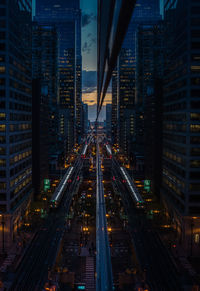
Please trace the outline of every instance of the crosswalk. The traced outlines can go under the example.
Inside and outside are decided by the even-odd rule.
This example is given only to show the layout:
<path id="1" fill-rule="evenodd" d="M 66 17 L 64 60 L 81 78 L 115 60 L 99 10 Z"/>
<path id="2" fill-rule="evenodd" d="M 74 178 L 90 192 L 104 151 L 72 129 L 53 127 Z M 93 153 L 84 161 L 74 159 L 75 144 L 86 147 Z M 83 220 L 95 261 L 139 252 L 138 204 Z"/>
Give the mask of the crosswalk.
<path id="1" fill-rule="evenodd" d="M 94 271 L 95 273 L 94 268 L 94 257 L 92 257 L 88 256 L 86 259 L 86 274 L 85 278 L 86 284 L 86 290 L 89 291 L 95 291 L 95 280 Z"/>

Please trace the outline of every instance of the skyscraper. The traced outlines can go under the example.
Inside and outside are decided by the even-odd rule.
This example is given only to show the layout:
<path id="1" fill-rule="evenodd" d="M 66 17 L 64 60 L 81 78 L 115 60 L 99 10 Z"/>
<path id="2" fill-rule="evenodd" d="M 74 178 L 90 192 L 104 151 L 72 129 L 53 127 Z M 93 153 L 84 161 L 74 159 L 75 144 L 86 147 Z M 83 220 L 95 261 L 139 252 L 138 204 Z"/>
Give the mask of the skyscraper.
<path id="1" fill-rule="evenodd" d="M 70 124 L 68 134 L 65 138 L 64 142 L 66 146 L 67 151 L 70 151 L 74 143 L 79 137 L 81 129 L 81 113 L 82 109 L 81 96 L 81 72 L 82 68 L 81 51 L 81 13 L 79 0 L 70 1 L 58 0 L 59 1 L 53 0 L 48 1 L 46 0 L 36 1 L 36 20 L 42 24 L 54 24 L 58 32 L 59 40 L 59 97 L 60 107 L 62 111 L 66 109 L 70 112 L 68 123 Z"/>
<path id="2" fill-rule="evenodd" d="M 165 20 L 166 30 L 165 39 L 167 40 L 165 77 L 164 94 L 163 152 L 162 189 L 163 200 L 170 220 L 174 226 L 178 231 L 180 241 L 184 242 L 187 253 L 190 255 L 199 248 L 199 220 L 194 217 L 199 217 L 200 209 L 200 185 L 199 181 L 200 173 L 200 93 L 200 56 L 199 52 L 200 48 L 200 9 L 199 2 L 194 0 L 183 0 L 175 1 L 169 0 L 165 2 Z"/>
<path id="3" fill-rule="evenodd" d="M 1 238 L 0 243 L 3 251 L 8 248 L 12 243 L 16 234 L 22 218 L 25 214 L 31 198 L 32 190 L 32 150 L 31 109 L 32 101 L 31 88 L 32 84 L 31 80 L 32 76 L 31 67 L 31 19 L 32 15 L 31 0 L 11 0 L 1 2 L 0 13 L 0 103 L 0 207 L 2 228 L 1 229 Z"/>
<path id="4" fill-rule="evenodd" d="M 55 26 L 47 25 L 38 25 L 37 23 L 33 23 L 32 36 L 32 55 L 33 81 L 33 127 L 33 168 L 34 188 L 37 195 L 44 179 L 48 177 L 51 159 L 52 156 L 59 155 L 59 139 L 58 120 L 59 116 L 58 105 L 58 35 Z"/>
<path id="5" fill-rule="evenodd" d="M 99 117 L 100 111 L 110 82 L 112 77 L 112 73 L 116 66 L 117 60 L 118 55 L 128 26 L 132 15 L 133 10 L 135 6 L 136 0 L 119 1 L 103 0 L 98 0 L 98 62 L 97 85 L 97 117 Z"/>
<path id="6" fill-rule="evenodd" d="M 161 19 L 159 5 L 159 0 L 139 0 L 135 6 L 134 12 L 125 37 L 118 59 L 118 64 L 116 68 L 118 76 L 119 77 L 112 82 L 118 82 L 118 84 L 113 84 L 113 87 L 118 88 L 118 113 L 119 111 L 118 120 L 118 127 L 120 145 L 126 154 L 131 158 L 133 158 L 135 150 L 134 149 L 135 127 L 135 71 L 136 65 L 135 46 L 136 40 L 135 38 L 137 26 L 142 23 L 154 23 Z"/>
<path id="7" fill-rule="evenodd" d="M 111 133 L 112 125 L 111 127 L 112 115 L 112 106 L 111 104 L 107 104 L 106 107 L 106 129 L 107 137 L 109 138 L 111 137 Z"/>
<path id="8" fill-rule="evenodd" d="M 118 108 L 118 96 L 119 98 L 118 91 L 118 72 L 117 68 L 113 71 L 112 78 L 112 104 L 111 115 L 112 113 L 111 122 L 111 139 L 113 144 L 117 144 L 119 142 L 118 135 L 118 113 L 119 115 Z"/>
<path id="9" fill-rule="evenodd" d="M 136 78 L 135 119 L 135 150 L 139 155 L 144 157 L 144 178 L 151 181 L 152 189 L 153 193 L 159 194 L 160 190 L 161 172 L 162 140 L 162 112 L 163 90 L 164 52 L 164 34 L 163 23 L 162 22 L 155 24 L 142 24 L 137 27 L 136 38 Z"/>
<path id="10" fill-rule="evenodd" d="M 86 134 L 88 130 L 89 126 L 88 113 L 88 104 L 84 104 L 83 102 L 83 130 L 84 134 Z"/>

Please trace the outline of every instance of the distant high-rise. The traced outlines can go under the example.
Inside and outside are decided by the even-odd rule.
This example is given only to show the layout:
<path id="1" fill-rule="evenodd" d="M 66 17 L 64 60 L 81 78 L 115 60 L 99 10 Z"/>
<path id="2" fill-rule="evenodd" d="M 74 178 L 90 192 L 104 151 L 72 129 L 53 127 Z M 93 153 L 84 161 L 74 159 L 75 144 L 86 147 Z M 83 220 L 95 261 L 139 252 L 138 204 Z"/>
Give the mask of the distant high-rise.
<path id="1" fill-rule="evenodd" d="M 36 1 L 36 19 L 39 23 L 46 24 L 50 23 L 55 25 L 58 32 L 59 40 L 59 97 L 60 107 L 62 111 L 66 109 L 69 113 L 69 118 L 68 122 L 70 126 L 64 141 L 66 145 L 66 150 L 70 151 L 75 141 L 80 138 L 81 128 L 81 113 L 82 109 L 81 98 L 81 73 L 82 69 L 81 48 L 81 13 L 79 0 L 70 1 L 60 0 L 58 1 L 54 0 L 48 1 L 46 0 Z"/>
<path id="2" fill-rule="evenodd" d="M 131 20 L 137 23 L 139 22 L 142 23 L 150 22 L 148 21 L 154 22 L 160 19 L 161 18 L 160 11 L 160 0 L 138 0 L 135 6 L 134 12 Z"/>
<path id="3" fill-rule="evenodd" d="M 169 217 L 172 223 L 178 231 L 179 235 L 179 241 L 185 242 L 185 248 L 189 255 L 193 255 L 193 251 L 199 251 L 199 243 L 200 229 L 199 219 L 194 219 L 200 215 L 200 113 L 200 20 L 200 10 L 199 1 L 193 0 L 169 0 L 165 2 L 165 19 L 166 31 L 165 38 L 167 46 L 166 53 L 166 62 L 164 91 L 163 144 L 162 194 L 163 200 Z"/>
<path id="4" fill-rule="evenodd" d="M 111 133 L 112 125 L 111 127 L 112 115 L 112 106 L 111 104 L 107 104 L 106 107 L 106 129 L 107 137 L 109 138 L 111 137 Z"/>
<path id="5" fill-rule="evenodd" d="M 4 251 L 9 248 L 15 238 L 19 227 L 29 205 L 32 192 L 32 131 L 31 127 L 32 103 L 32 96 L 31 89 L 32 85 L 31 58 L 31 22 L 32 8 L 31 0 L 26 0 L 26 4 L 21 0 L 12 0 L 8 1 L 1 1 L 0 16 L 0 89 L 0 184 L 0 209 L 2 226 L 1 231 L 0 249 Z"/>
<path id="6" fill-rule="evenodd" d="M 111 120 L 111 135 L 112 143 L 115 144 L 119 143 L 118 136 L 118 109 L 119 111 L 118 104 L 118 71 L 116 68 L 113 72 L 112 77 L 112 104 L 111 115 L 112 113 Z"/>
<path id="7" fill-rule="evenodd" d="M 88 114 L 88 104 L 83 104 L 83 130 L 84 134 L 86 134 L 88 130 L 89 125 Z"/>

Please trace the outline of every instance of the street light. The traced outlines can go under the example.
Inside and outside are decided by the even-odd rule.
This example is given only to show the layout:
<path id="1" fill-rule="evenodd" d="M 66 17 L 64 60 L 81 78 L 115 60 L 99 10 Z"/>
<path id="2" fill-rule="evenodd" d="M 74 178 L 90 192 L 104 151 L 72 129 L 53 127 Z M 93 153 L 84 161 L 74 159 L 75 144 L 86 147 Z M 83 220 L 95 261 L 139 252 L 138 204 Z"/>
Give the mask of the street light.
<path id="1" fill-rule="evenodd" d="M 193 250 L 193 232 L 194 222 L 192 218 L 191 225 L 191 245 L 190 254 L 192 258 Z"/>
<path id="2" fill-rule="evenodd" d="M 1 218 L 2 228 L 2 252 L 4 255 L 5 251 L 4 238 L 4 229 L 5 223 L 4 218 L 2 214 L 0 214 L 0 216 L 2 219 Z"/>

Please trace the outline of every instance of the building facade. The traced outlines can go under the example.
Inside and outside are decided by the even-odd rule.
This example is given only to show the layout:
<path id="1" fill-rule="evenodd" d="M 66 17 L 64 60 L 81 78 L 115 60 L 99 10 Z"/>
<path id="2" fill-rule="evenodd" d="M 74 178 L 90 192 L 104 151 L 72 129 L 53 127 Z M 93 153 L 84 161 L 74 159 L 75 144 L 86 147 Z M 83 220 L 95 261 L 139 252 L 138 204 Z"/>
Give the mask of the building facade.
<path id="1" fill-rule="evenodd" d="M 165 78 L 164 93 L 163 151 L 162 188 L 162 195 L 167 214 L 171 222 L 178 231 L 179 238 L 179 242 L 183 244 L 188 255 L 192 255 L 199 251 L 200 219 L 199 221 L 200 205 L 200 104 L 200 48 L 200 2 L 193 0 L 175 1 L 169 0 L 165 2 L 165 22 L 166 28 L 165 39 L 167 40 Z"/>
<path id="2" fill-rule="evenodd" d="M 69 135 L 65 136 L 63 141 L 64 147 L 69 153 L 75 142 L 79 141 L 80 137 L 82 120 L 81 119 L 82 115 L 81 90 L 81 73 L 82 69 L 81 48 L 81 18 L 80 1 L 76 0 L 72 1 L 68 0 L 67 1 L 61 0 L 57 1 L 53 0 L 44 0 L 36 2 L 36 15 L 35 19 L 41 24 L 54 24 L 57 30 L 59 39 L 59 102 L 61 111 L 66 110 L 70 112 L 69 119 L 66 125 L 69 123 L 70 127 Z"/>
<path id="3" fill-rule="evenodd" d="M 162 138 L 162 113 L 163 91 L 164 54 L 164 30 L 163 23 L 161 22 L 156 24 L 142 24 L 137 27 L 136 36 L 136 78 L 135 119 L 135 151 L 138 156 L 143 156 L 144 160 L 144 178 L 151 181 L 152 191 L 159 196 L 160 188 L 161 174 Z"/>
<path id="4" fill-rule="evenodd" d="M 7 0 L 0 3 L 0 85 L 0 179 L 0 223 L 2 224 L 1 231 L 0 249 L 4 252 L 8 249 L 16 237 L 21 221 L 27 210 L 29 205 L 32 193 L 32 131 L 31 126 L 32 112 L 32 95 L 31 91 L 32 83 L 31 60 L 31 31 L 32 5 L 30 0 Z"/>
<path id="5" fill-rule="evenodd" d="M 136 66 L 136 57 L 135 53 L 136 49 L 136 32 L 138 24 L 147 23 L 154 23 L 161 19 L 159 1 L 157 0 L 145 1 L 147 0 L 141 0 L 136 3 L 133 15 L 130 23 L 118 58 L 118 62 L 116 68 L 117 74 L 114 70 L 113 83 L 113 99 L 117 100 L 117 111 L 115 103 L 113 105 L 113 113 L 118 111 L 118 137 L 120 146 L 128 157 L 133 160 L 135 155 L 136 149 L 134 148 L 136 119 L 135 102 L 135 82 L 136 74 L 135 76 Z M 112 127 L 115 127 L 114 123 Z"/>
<path id="6" fill-rule="evenodd" d="M 36 201 L 41 193 L 42 187 L 45 179 L 49 179 L 49 167 L 51 159 L 49 155 L 49 105 L 48 86 L 43 85 L 41 79 L 34 79 L 32 82 L 32 142 L 32 181 L 34 193 L 34 198 Z"/>
<path id="7" fill-rule="evenodd" d="M 84 134 L 87 134 L 89 127 L 88 111 L 88 104 L 83 103 L 83 130 Z"/>
<path id="8" fill-rule="evenodd" d="M 111 124 L 112 118 L 112 106 L 111 104 L 107 104 L 106 107 L 106 130 L 107 138 L 111 139 L 109 138 L 111 138 L 112 126 L 112 122 Z"/>
<path id="9" fill-rule="evenodd" d="M 48 178 L 51 161 L 52 156 L 59 155 L 60 148 L 59 147 L 59 135 L 58 122 L 59 118 L 58 97 L 58 36 L 55 26 L 47 25 L 38 25 L 37 23 L 33 23 L 32 32 L 32 60 L 33 84 L 33 140 L 33 173 L 35 193 L 38 194 L 43 182 L 43 180 Z"/>
<path id="10" fill-rule="evenodd" d="M 112 76 L 112 108 L 111 115 L 112 113 L 111 120 L 111 138 L 112 144 L 117 144 L 119 143 L 118 134 L 118 114 L 119 116 L 118 107 L 118 96 L 119 98 L 118 91 L 118 72 L 117 68 L 113 71 Z"/>

